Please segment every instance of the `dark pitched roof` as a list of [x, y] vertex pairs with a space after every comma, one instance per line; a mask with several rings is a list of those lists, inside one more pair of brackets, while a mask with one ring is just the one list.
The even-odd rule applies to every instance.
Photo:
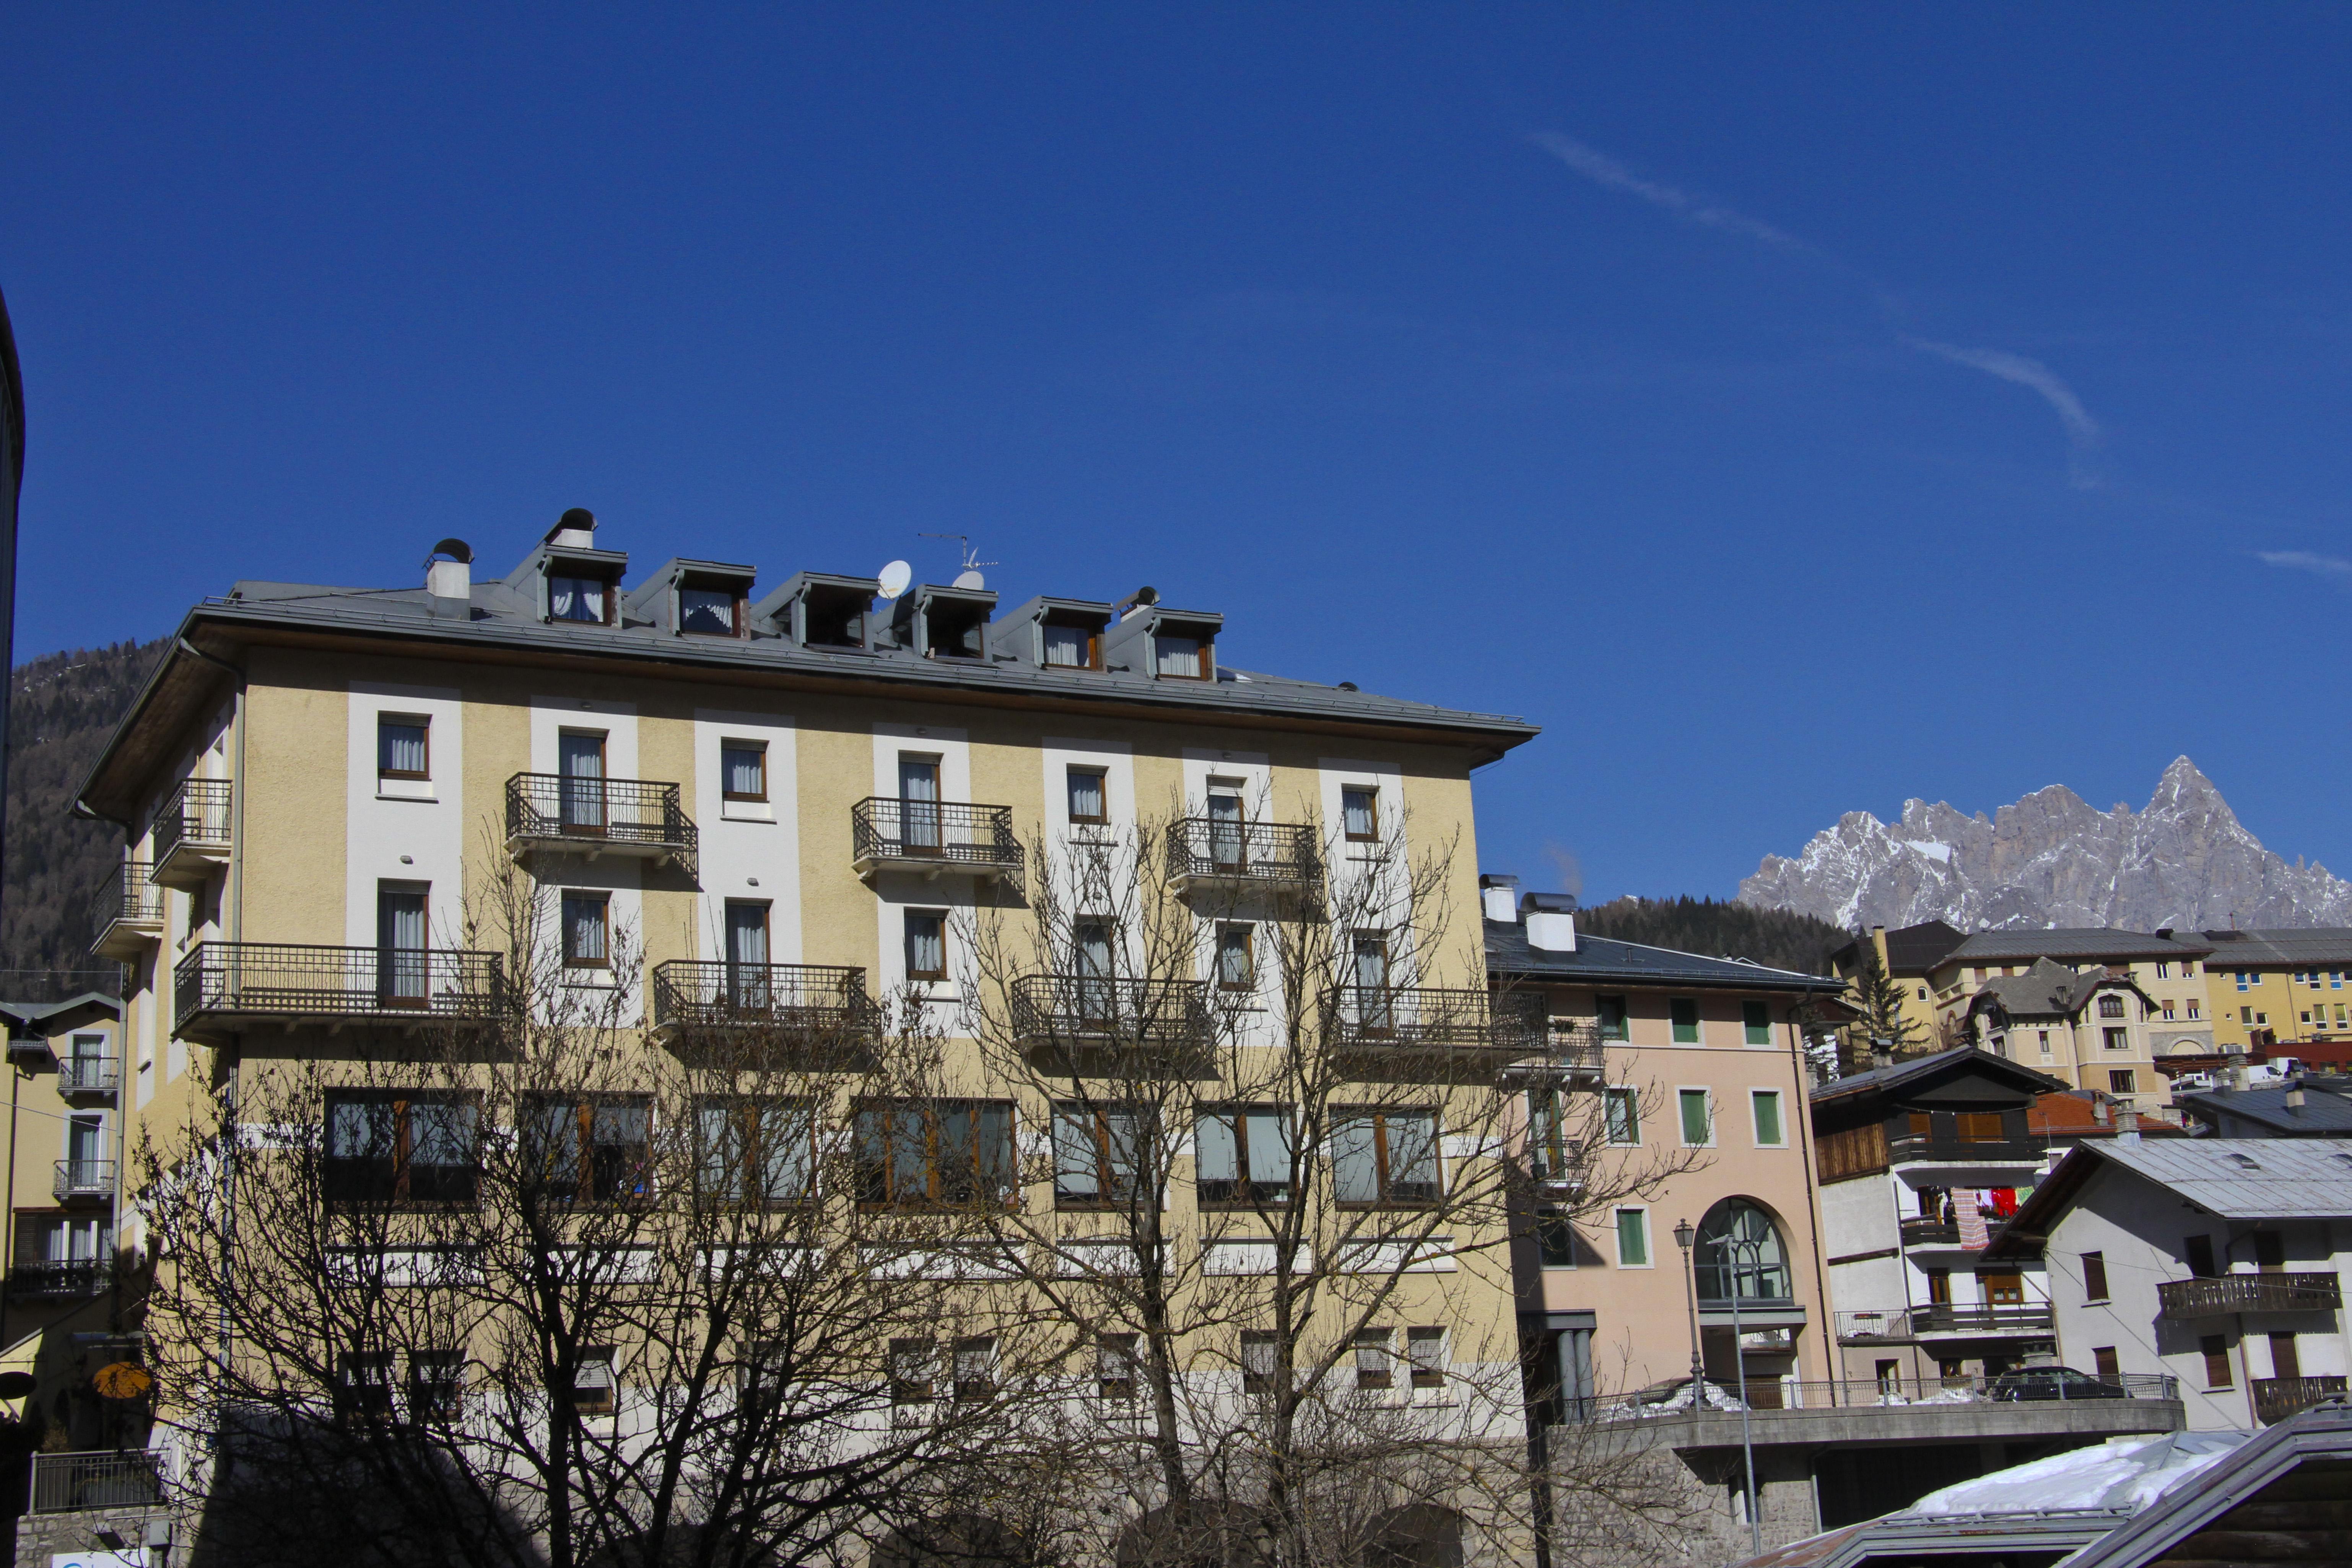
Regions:
[[2096, 992], [2105, 987], [2120, 986], [2140, 995], [2151, 1007], [2155, 1005], [2133, 981], [2112, 978], [2098, 969], [2079, 972], [2048, 959], [2038, 959], [2023, 974], [1993, 976], [1983, 983], [1970, 999], [1969, 1009], [1972, 1014], [1987, 1004], [1996, 1005], [2010, 1017], [2056, 1016], [2070, 1017], [2080, 1012]]
[[2195, 958], [2210, 951], [2210, 943], [2193, 939], [2109, 928], [2045, 928], [1989, 931], [1973, 933], [1946, 956], [1946, 963], [2010, 962], [2036, 957], [2110, 963], [2131, 958]]
[[[1885, 936], [1889, 973], [1900, 977], [1914, 977], [1928, 973], [1950, 950], [1967, 939], [1965, 933], [1938, 919], [1885, 931]], [[1833, 952], [1831, 962], [1842, 965], [1856, 961], [1864, 937], [1858, 937]]]
[[1578, 933], [1576, 951], [1567, 952], [1530, 948], [1522, 922], [1485, 921], [1486, 963], [1491, 973], [1521, 978], [1626, 984], [1672, 984], [1690, 987], [1774, 991], [1822, 995], [1843, 994], [1844, 984], [1837, 979], [1767, 967], [1745, 960], [1715, 958]]
[[1966, 1046], [1831, 1080], [1813, 1090], [1811, 1098], [1814, 1103], [1919, 1085], [1957, 1071], [1977, 1070], [2005, 1079], [2034, 1094], [2062, 1091], [2068, 1087], [2061, 1080], [1972, 1046]]
[[2250, 1540], [2282, 1561], [2319, 1562], [2342, 1559], [2342, 1535], [2335, 1515], [2352, 1464], [2352, 1409], [2338, 1396], [2263, 1431], [2200, 1474], [2161, 1493], [2125, 1524], [2065, 1560], [2071, 1568], [2147, 1568], [2158, 1562], [2224, 1561], [2247, 1552]]
[[2204, 937], [2211, 945], [2210, 963], [2224, 968], [2265, 967], [2341, 969], [2352, 966], [2352, 927], [2205, 931]]
[[2284, 1085], [2241, 1090], [2220, 1090], [2176, 1096], [2175, 1104], [2193, 1115], [2202, 1110], [2216, 1118], [2226, 1116], [2275, 1130], [2280, 1135], [2352, 1137], [2352, 1099], [2308, 1082], [2303, 1088], [2304, 1104], [2297, 1109], [2285, 1103], [2289, 1089]]
[[37, 1028], [68, 1014], [84, 1009], [104, 1013], [117, 1019], [122, 1016], [123, 1003], [118, 998], [93, 991], [86, 992], [60, 1001], [43, 1003], [23, 1002], [0, 1002], [0, 1016], [27, 1028]]

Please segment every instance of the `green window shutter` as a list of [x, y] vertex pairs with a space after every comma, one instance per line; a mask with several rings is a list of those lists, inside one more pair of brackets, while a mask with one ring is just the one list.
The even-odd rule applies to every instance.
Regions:
[[1622, 995], [1602, 995], [1596, 999], [1596, 1020], [1601, 1038], [1605, 1041], [1622, 1042], [1628, 1038], [1626, 1001]]
[[1607, 1134], [1612, 1144], [1637, 1146], [1641, 1143], [1640, 1112], [1638, 1091], [1629, 1088], [1611, 1088], [1606, 1090]]
[[1621, 1209], [1617, 1215], [1619, 1265], [1626, 1267], [1647, 1266], [1649, 1259], [1646, 1212], [1636, 1209]]
[[1697, 1005], [1696, 998], [1671, 998], [1669, 1004], [1673, 1042], [1679, 1044], [1695, 1044], [1699, 1042], [1699, 1027]]
[[1751, 1098], [1754, 1112], [1756, 1141], [1760, 1145], [1779, 1145], [1783, 1142], [1780, 1096], [1777, 1091], [1756, 1092]]
[[1751, 1000], [1742, 1003], [1746, 1043], [1750, 1046], [1769, 1046], [1771, 1042], [1770, 1026], [1767, 1005], [1763, 1001]]
[[1687, 1146], [1705, 1146], [1712, 1142], [1707, 1091], [1703, 1089], [1684, 1089], [1679, 1092], [1683, 1141]]

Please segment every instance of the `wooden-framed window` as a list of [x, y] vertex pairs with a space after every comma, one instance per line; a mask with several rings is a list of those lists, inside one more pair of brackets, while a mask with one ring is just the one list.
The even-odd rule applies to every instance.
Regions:
[[2107, 1027], [2102, 1030], [2104, 1048], [2108, 1051], [2125, 1052], [2130, 1049], [2127, 1027]]
[[871, 1207], [951, 1209], [1009, 1203], [1016, 1194], [1013, 1108], [1008, 1102], [967, 1100], [898, 1099], [861, 1102], [854, 1115], [854, 1164], [859, 1203]]
[[1194, 1139], [1196, 1201], [1202, 1208], [1241, 1207], [1251, 1208], [1286, 1206], [1292, 1195], [1296, 1153], [1291, 1116], [1286, 1108], [1273, 1105], [1242, 1105], [1204, 1110], [1196, 1116]]
[[1972, 1112], [1956, 1112], [1955, 1121], [1957, 1140], [1964, 1143], [2000, 1142], [2005, 1140], [2003, 1113], [1996, 1111]]
[[2111, 1069], [2108, 1074], [2110, 1093], [2120, 1096], [2129, 1096], [2136, 1093], [2136, 1074], [2131, 1068]]
[[2104, 1019], [2123, 1019], [2126, 1016], [2126, 1005], [2122, 996], [2112, 994], [2101, 995], [2098, 1004], [2098, 1016]]
[[1108, 824], [1108, 795], [1105, 770], [1099, 767], [1073, 765], [1066, 770], [1066, 784], [1068, 821], [1074, 826], [1102, 826]]
[[888, 1355], [891, 1400], [894, 1405], [904, 1406], [929, 1405], [936, 1399], [939, 1373], [939, 1347], [936, 1342], [926, 1338], [901, 1338], [890, 1340]]
[[614, 584], [602, 577], [551, 571], [546, 577], [548, 598], [548, 621], [575, 624], [614, 625], [617, 596]]
[[606, 969], [610, 967], [610, 894], [603, 891], [566, 889], [561, 899], [562, 963], [567, 969]]
[[746, 1096], [704, 1096], [696, 1100], [697, 1194], [707, 1203], [749, 1206], [796, 1205], [815, 1197], [816, 1121], [814, 1107], [806, 1100]]
[[2220, 1272], [2210, 1235], [2196, 1234], [2188, 1236], [2184, 1238], [2184, 1257], [2193, 1278], [2202, 1279], [2217, 1278]]
[[1210, 639], [1199, 635], [1161, 632], [1152, 637], [1155, 674], [1161, 679], [1208, 679], [1213, 672]]
[[1254, 926], [1248, 923], [1232, 922], [1219, 925], [1216, 931], [1216, 976], [1219, 988], [1226, 992], [1246, 993], [1255, 989]]
[[1334, 1200], [1342, 1206], [1418, 1206], [1435, 1203], [1441, 1194], [1436, 1112], [1423, 1110], [1377, 1109], [1341, 1113], [1335, 1121], [1333, 1139]]
[[740, 591], [731, 584], [690, 583], [682, 583], [677, 590], [677, 629], [681, 634], [725, 637], [741, 637], [744, 627], [745, 601]]
[[997, 1387], [997, 1342], [992, 1336], [966, 1336], [956, 1339], [951, 1345], [953, 1376], [951, 1393], [953, 1400], [960, 1403], [978, 1403], [992, 1398]]
[[1100, 638], [1098, 631], [1089, 625], [1063, 623], [1049, 620], [1041, 628], [1043, 663], [1048, 668], [1093, 670], [1101, 668]]
[[2081, 1254], [2081, 1264], [2086, 1301], [2103, 1301], [2110, 1299], [2109, 1285], [2102, 1251], [2093, 1251]]
[[1097, 1343], [1096, 1384], [1097, 1397], [1108, 1403], [1132, 1403], [1137, 1397], [1139, 1383], [1139, 1335], [1132, 1334], [1104, 1335]]
[[1244, 1394], [1269, 1394], [1275, 1392], [1281, 1373], [1282, 1345], [1278, 1334], [1264, 1331], [1244, 1331], [1240, 1337], [1240, 1361]]
[[1362, 843], [1377, 842], [1381, 836], [1379, 792], [1375, 785], [1344, 785], [1341, 790], [1341, 808], [1343, 831], [1346, 841]]
[[379, 713], [377, 729], [378, 774], [382, 779], [425, 780], [430, 779], [430, 718], [423, 715]]
[[478, 1109], [470, 1098], [444, 1091], [391, 1089], [366, 1091], [334, 1090], [327, 1093], [323, 1194], [329, 1203], [472, 1203], [477, 1194]]
[[2103, 1379], [2111, 1381], [2119, 1378], [2121, 1374], [2117, 1349], [2114, 1346], [2099, 1346], [2093, 1349], [2094, 1368], [2095, 1375]]
[[609, 1416], [614, 1413], [617, 1402], [616, 1346], [584, 1346], [572, 1377], [571, 1400], [575, 1414], [591, 1418]]
[[767, 742], [739, 739], [723, 739], [720, 743], [722, 798], [727, 801], [765, 803], [768, 799]]
[[944, 982], [948, 977], [945, 938], [946, 915], [944, 910], [907, 910], [903, 914], [904, 944], [907, 976], [912, 982]]
[[1442, 1388], [1445, 1384], [1448, 1362], [1446, 1329], [1440, 1324], [1411, 1327], [1405, 1331], [1412, 1387], [1417, 1389]]
[[1629, 1039], [1627, 998], [1622, 995], [1601, 994], [1596, 997], [1596, 1025], [1600, 1038], [1604, 1042], [1623, 1043]]
[[541, 1196], [559, 1201], [596, 1204], [630, 1202], [650, 1196], [652, 1186], [650, 1140], [652, 1106], [648, 1096], [534, 1096], [524, 1109], [524, 1152], [530, 1179]]
[[345, 1420], [388, 1421], [394, 1415], [394, 1356], [390, 1351], [343, 1352], [339, 1359], [335, 1401], [336, 1415]]
[[2208, 1334], [2200, 1337], [2200, 1348], [2202, 1357], [2207, 1385], [2210, 1390], [2225, 1390], [2235, 1386], [2229, 1353], [2226, 1336], [2221, 1334]]
[[1055, 1106], [1053, 1133], [1055, 1170], [1055, 1198], [1058, 1205], [1076, 1208], [1109, 1206], [1129, 1202], [1134, 1197], [1150, 1141], [1149, 1112], [1139, 1107], [1117, 1105], [1100, 1106], [1065, 1102]]

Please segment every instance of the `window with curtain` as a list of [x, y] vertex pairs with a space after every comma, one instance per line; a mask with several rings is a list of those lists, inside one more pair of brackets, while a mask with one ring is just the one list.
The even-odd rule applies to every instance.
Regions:
[[1293, 1190], [1294, 1137], [1288, 1111], [1274, 1105], [1228, 1107], [1200, 1112], [1194, 1126], [1196, 1202], [1204, 1206], [1277, 1207], [1288, 1204]]
[[478, 1109], [471, 1101], [451, 1094], [396, 1089], [372, 1091], [334, 1091], [326, 1096], [323, 1186], [329, 1202], [470, 1202], [475, 1194]]
[[722, 588], [682, 587], [678, 590], [679, 630], [689, 634], [731, 636], [737, 631], [737, 598], [731, 590]]
[[797, 1204], [814, 1196], [815, 1175], [815, 1110], [806, 1101], [744, 1097], [705, 1097], [696, 1102], [698, 1188], [708, 1201], [749, 1205]]
[[1341, 793], [1343, 831], [1347, 840], [1358, 842], [1376, 841], [1380, 836], [1380, 828], [1377, 789], [1370, 786], [1343, 786]]
[[1435, 1202], [1440, 1193], [1435, 1112], [1381, 1110], [1347, 1114], [1336, 1120], [1333, 1142], [1334, 1198], [1342, 1205], [1416, 1205]]
[[1055, 1107], [1053, 1132], [1056, 1202], [1072, 1207], [1124, 1203], [1134, 1196], [1145, 1156], [1149, 1125], [1145, 1110], [1127, 1106], [1093, 1106], [1064, 1103]]
[[903, 917], [906, 968], [909, 980], [930, 982], [944, 981], [947, 977], [944, 936], [945, 916], [943, 911], [907, 910]]
[[1064, 668], [1086, 668], [1093, 666], [1093, 634], [1085, 626], [1048, 624], [1043, 627], [1045, 660], [1047, 667]]
[[730, 801], [765, 802], [768, 798], [767, 777], [767, 744], [763, 742], [730, 740], [721, 742], [721, 770], [724, 798]]
[[562, 895], [562, 960], [567, 968], [604, 969], [609, 967], [609, 893], [568, 890]]
[[1160, 635], [1154, 637], [1157, 673], [1162, 678], [1202, 679], [1205, 673], [1205, 642], [1198, 637]]
[[429, 719], [405, 715], [380, 715], [378, 725], [379, 777], [415, 780], [429, 778]]
[[377, 1000], [387, 1008], [417, 1008], [426, 1005], [430, 994], [427, 942], [428, 884], [380, 882], [378, 902]]
[[896, 1100], [869, 1101], [858, 1106], [854, 1118], [853, 1151], [859, 1202], [870, 1206], [954, 1208], [1010, 1202], [1015, 1194], [1013, 1108], [1004, 1102], [954, 1100]]
[[1105, 774], [1102, 769], [1073, 766], [1066, 771], [1066, 799], [1068, 818], [1073, 825], [1099, 826], [1108, 822]]
[[1254, 928], [1249, 924], [1231, 923], [1219, 926], [1217, 932], [1217, 976], [1220, 988], [1229, 991], [1248, 992], [1255, 986], [1253, 947]]
[[607, 621], [609, 585], [601, 580], [573, 575], [551, 574], [548, 576], [549, 618], [555, 621], [579, 623], [602, 624]]
[[544, 1197], [609, 1204], [647, 1195], [651, 1188], [650, 1149], [651, 1102], [641, 1095], [590, 1098], [534, 1097], [523, 1118], [524, 1155]]

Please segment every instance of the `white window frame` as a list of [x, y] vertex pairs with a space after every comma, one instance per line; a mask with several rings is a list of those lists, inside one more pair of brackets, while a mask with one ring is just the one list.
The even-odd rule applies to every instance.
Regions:
[[1783, 1092], [1778, 1088], [1750, 1088], [1749, 1094], [1751, 1111], [1751, 1135], [1757, 1134], [1758, 1124], [1756, 1108], [1759, 1101], [1768, 1098], [1775, 1101], [1775, 1118], [1780, 1127], [1779, 1141], [1768, 1142], [1757, 1135], [1755, 1144], [1758, 1149], [1784, 1149], [1789, 1147], [1789, 1128]]
[[[1677, 1085], [1675, 1107], [1675, 1123], [1680, 1146], [1687, 1148], [1716, 1148], [1720, 1142], [1717, 1110], [1710, 1086]], [[1708, 1138], [1704, 1143], [1693, 1143], [1688, 1141], [1686, 1121], [1684, 1113], [1684, 1096], [1696, 1092], [1706, 1097]]]
[[[1650, 1206], [1643, 1205], [1624, 1205], [1612, 1207], [1611, 1232], [1612, 1248], [1616, 1251], [1616, 1267], [1622, 1269], [1656, 1268], [1655, 1239], [1650, 1221]], [[1622, 1254], [1622, 1216], [1629, 1214], [1640, 1215], [1640, 1229], [1645, 1258], [1642, 1263], [1626, 1263]]]

